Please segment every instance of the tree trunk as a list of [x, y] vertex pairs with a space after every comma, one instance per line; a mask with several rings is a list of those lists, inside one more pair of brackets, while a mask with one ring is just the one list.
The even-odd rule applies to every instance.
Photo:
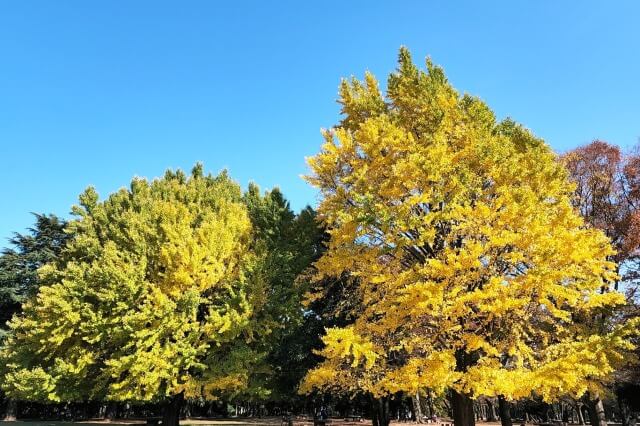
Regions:
[[445, 410], [447, 414], [447, 417], [453, 418], [453, 410], [451, 406], [451, 397], [449, 394], [449, 398], [446, 398], [442, 400], [444, 407], [445, 405]]
[[421, 407], [419, 391], [411, 398], [412, 402], [414, 416], [417, 423], [423, 423], [423, 415]]
[[104, 409], [104, 417], [109, 420], [112, 420], [116, 418], [118, 413], [117, 414], [118, 408], [117, 403], [113, 401], [108, 401]]
[[375, 403], [372, 403], [372, 426], [379, 426], [378, 417], [378, 411], [375, 406]]
[[543, 405], [542, 415], [542, 419], [544, 423], [550, 423], [550, 419], [549, 414], [550, 407], [549, 404], [543, 401], [542, 403]]
[[169, 400], [165, 405], [164, 410], [162, 421], [162, 426], [179, 426], [180, 411], [182, 404], [184, 400], [184, 395], [182, 392], [173, 396]]
[[389, 426], [390, 422], [389, 403], [389, 397], [383, 397], [378, 399], [378, 426]]
[[16, 421], [17, 419], [17, 402], [14, 398], [9, 398], [7, 402], [6, 410], [5, 414], [4, 421]]
[[428, 389], [427, 392], [427, 400], [429, 412], [429, 419], [433, 418], [435, 414], [433, 403], [433, 397], [430, 389]]
[[558, 406], [560, 405], [556, 403], [552, 403], [549, 408], [552, 414], [552, 420], [554, 421], [558, 421], [562, 418], [561, 413], [561, 407]]
[[475, 426], [475, 423], [473, 401], [469, 396], [458, 392], [455, 390], [451, 390], [451, 403], [453, 412], [454, 426]]
[[483, 403], [478, 402], [480, 401], [474, 401], [474, 407], [475, 421], [487, 419], [486, 418], [486, 405]]
[[587, 393], [585, 396], [587, 401], [586, 402], [590, 420], [591, 426], [608, 426], [605, 415], [604, 407], [599, 395]]
[[622, 426], [636, 426], [637, 418], [636, 414], [631, 408], [627, 400], [619, 396], [618, 397], [618, 403], [622, 420]]
[[380, 426], [379, 421], [379, 413], [377, 400], [372, 396], [374, 395], [370, 395], [370, 402], [371, 412], [372, 422], [372, 426]]
[[511, 409], [511, 403], [505, 399], [505, 397], [499, 394], [498, 398], [499, 414], [500, 416], [501, 426], [512, 426]]
[[[454, 424], [456, 426], [475, 426], [475, 417], [473, 400], [467, 395], [452, 389], [450, 395], [453, 414]], [[474, 365], [478, 358], [477, 353], [468, 353], [463, 350], [457, 350], [455, 354], [456, 362], [456, 371], [463, 372], [467, 371], [468, 367]]]
[[567, 426], [569, 424], [570, 420], [570, 411], [569, 409], [570, 405], [562, 403], [561, 404], [561, 413], [563, 426]]
[[487, 418], [488, 421], [492, 422], [497, 420], [497, 415], [494, 401], [490, 400], [492, 399], [487, 398], [488, 413]]
[[192, 413], [192, 408], [190, 400], [186, 400], [183, 404], [181, 408], [181, 417], [186, 418], [187, 418], [191, 417]]
[[583, 408], [583, 404], [580, 401], [576, 401], [575, 404], [576, 409], [576, 413], [578, 417], [578, 421], [579, 425], [583, 426], [586, 424], [582, 408]]
[[375, 398], [372, 396], [370, 396], [370, 400], [372, 413], [372, 422], [373, 426], [389, 426], [390, 422], [389, 401], [388, 397]]
[[88, 419], [89, 417], [88, 412], [89, 414], [89, 406], [90, 402], [84, 401], [79, 403], [79, 406], [74, 415], [74, 421], [83, 421]]

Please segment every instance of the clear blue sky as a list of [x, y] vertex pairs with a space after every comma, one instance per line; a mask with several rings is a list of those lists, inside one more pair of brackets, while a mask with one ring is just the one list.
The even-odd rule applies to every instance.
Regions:
[[383, 79], [394, 68], [399, 45], [407, 45], [418, 62], [428, 55], [445, 69], [456, 89], [483, 97], [501, 118], [508, 115], [525, 124], [560, 152], [598, 137], [628, 148], [640, 137], [640, 2], [636, 1], [368, 1], [228, 2], [204, 1], [26, 1], [0, 2], [0, 168], [1, 194], [0, 247], [14, 231], [22, 231], [33, 222], [29, 212], [51, 212], [65, 216], [85, 186], [94, 185], [102, 197], [128, 183], [133, 175], [155, 177], [168, 168], [189, 168], [199, 160], [213, 173], [225, 167], [243, 186], [252, 179], [264, 187], [280, 186], [296, 209], [316, 202], [315, 193], [298, 177], [306, 172], [304, 157], [316, 152], [321, 142], [319, 128], [332, 126], [338, 120], [337, 87], [341, 76], [361, 76], [367, 68]]

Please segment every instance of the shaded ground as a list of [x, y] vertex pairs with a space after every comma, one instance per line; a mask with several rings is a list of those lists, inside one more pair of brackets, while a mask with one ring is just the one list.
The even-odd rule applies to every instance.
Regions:
[[[180, 424], [186, 426], [266, 426], [283, 425], [281, 417], [266, 417], [262, 418], [193, 418], [181, 420]], [[92, 420], [72, 422], [73, 421], [48, 421], [38, 420], [0, 421], [0, 426], [71, 426], [75, 425], [82, 426], [104, 426], [145, 425], [145, 419], [118, 419], [116, 420]], [[364, 419], [360, 422], [356, 421], [346, 421], [340, 418], [330, 419], [328, 425], [345, 426], [368, 426], [372, 423], [370, 419]], [[294, 425], [299, 426], [309, 426], [313, 425], [313, 420], [294, 416], [293, 421]], [[476, 426], [500, 426], [500, 422], [476, 422]], [[416, 425], [418, 424], [411, 422], [401, 422], [392, 420], [391, 425], [403, 426]], [[423, 426], [442, 426], [439, 424], [430, 424], [424, 423]], [[451, 424], [453, 423], [443, 419], [442, 424]]]
[[[273, 426], [286, 425], [282, 423], [282, 417], [266, 417], [264, 418], [240, 418], [210, 419], [196, 418], [181, 420], [180, 425], [207, 426]], [[92, 420], [76, 422], [54, 421], [44, 421], [40, 420], [30, 421], [0, 421], [0, 426], [70, 426], [74, 425], [83, 426], [93, 426], [144, 425], [146, 420], [140, 419], [120, 419], [116, 420]], [[329, 425], [344, 426], [369, 426], [372, 422], [366, 418], [362, 422], [346, 421], [343, 419], [337, 418], [330, 421]], [[299, 417], [294, 417], [293, 422], [295, 426], [311, 426], [313, 423], [312, 419], [306, 419]], [[477, 421], [476, 426], [500, 426], [500, 422], [485, 422]], [[416, 425], [416, 423], [408, 422], [391, 421], [391, 425], [401, 426]], [[424, 423], [423, 426], [437, 426], [452, 425], [452, 422], [444, 420], [439, 424], [430, 424]], [[615, 426], [620, 424], [614, 423], [609, 423], [610, 426]], [[570, 424], [568, 426], [578, 426]]]
[[[145, 425], [146, 421], [143, 419], [118, 419], [116, 420], [92, 420], [72, 422], [73, 421], [48, 421], [38, 420], [0, 421], [0, 426], [102, 426], [106, 426]], [[190, 426], [188, 425], [199, 426], [278, 426], [282, 425], [282, 417], [266, 417], [262, 418], [193, 418], [181, 420], [179, 425]], [[356, 422], [346, 422], [339, 419], [331, 421], [330, 425], [338, 425], [342, 426], [353, 425], [364, 426], [370, 424], [370, 421]], [[295, 426], [312, 425], [313, 421], [310, 419], [306, 420], [302, 418], [294, 418], [293, 422]]]

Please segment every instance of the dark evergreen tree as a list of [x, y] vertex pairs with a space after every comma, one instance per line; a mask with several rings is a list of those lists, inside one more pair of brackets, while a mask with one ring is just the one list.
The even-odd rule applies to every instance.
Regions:
[[[304, 339], [314, 342], [313, 333], [307, 326], [306, 310], [303, 306], [304, 295], [309, 289], [309, 280], [305, 280], [304, 273], [319, 256], [322, 249], [323, 232], [317, 222], [315, 212], [309, 206], [296, 215], [278, 188], [261, 193], [257, 185], [251, 183], [244, 197], [254, 229], [254, 239], [252, 249], [258, 260], [257, 265], [252, 272], [252, 282], [263, 290], [254, 293], [263, 300], [255, 302], [256, 310], [253, 320], [262, 326], [255, 329], [253, 346], [256, 356], [263, 357], [263, 364], [253, 369], [248, 394], [237, 396], [250, 400], [270, 401], [278, 404], [295, 398], [298, 381], [306, 371], [307, 366], [304, 362], [310, 351]], [[306, 332], [302, 341], [299, 334], [303, 328]]]
[[[10, 247], [3, 249], [0, 255], [0, 343], [4, 338], [7, 332], [7, 322], [17, 313], [21, 311], [23, 301], [28, 297], [36, 294], [40, 283], [37, 271], [40, 267], [49, 262], [55, 261], [70, 235], [65, 232], [66, 222], [54, 215], [34, 214], [36, 220], [34, 225], [26, 234], [15, 233], [13, 237], [9, 239]], [[2, 414], [1, 418], [12, 420], [16, 418], [17, 402], [7, 398], [0, 392], [0, 402]]]
[[9, 241], [11, 246], [2, 250], [0, 257], [0, 339], [6, 332], [6, 324], [14, 314], [20, 312], [22, 302], [28, 297], [36, 293], [39, 286], [39, 280], [37, 270], [46, 263], [54, 261], [69, 238], [69, 234], [65, 232], [66, 222], [54, 215], [35, 214], [36, 221], [33, 227], [28, 229], [27, 234], [16, 233]]

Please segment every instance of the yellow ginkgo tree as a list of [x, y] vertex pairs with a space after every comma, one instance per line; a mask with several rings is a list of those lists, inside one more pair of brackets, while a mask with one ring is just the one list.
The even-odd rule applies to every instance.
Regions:
[[199, 164], [189, 176], [180, 171], [166, 173], [164, 177], [153, 181], [137, 178], [102, 202], [91, 187], [80, 196], [80, 205], [74, 208], [77, 217], [68, 226], [71, 238], [58, 261], [46, 265], [39, 271], [42, 283], [39, 293], [24, 304], [24, 313], [11, 321], [9, 336], [0, 353], [3, 375], [2, 390], [14, 398], [47, 402], [105, 400], [138, 402], [147, 401], [167, 403], [163, 425], [178, 424], [178, 409], [184, 396], [215, 397], [223, 393], [247, 388], [252, 367], [259, 358], [250, 345], [255, 292], [250, 277], [257, 259], [250, 249], [252, 224], [239, 187], [224, 172], [217, 176], [204, 175]]
[[624, 297], [608, 289], [615, 278], [615, 265], [607, 260], [613, 249], [603, 233], [587, 226], [571, 205], [573, 187], [551, 149], [541, 140], [511, 120], [497, 121], [493, 112], [478, 98], [455, 92], [441, 69], [428, 61], [425, 72], [415, 65], [406, 49], [401, 49], [398, 70], [389, 76], [385, 96], [371, 73], [362, 80], [343, 81], [339, 92], [344, 118], [337, 126], [324, 132], [325, 141], [320, 153], [308, 160], [313, 173], [307, 178], [321, 193], [319, 212], [331, 233], [327, 251], [317, 263], [319, 277], [349, 276], [358, 283], [361, 308], [351, 326], [327, 330], [320, 354], [324, 360], [306, 375], [300, 391], [364, 392], [381, 401], [374, 420], [381, 426], [389, 424], [383, 401], [388, 395], [428, 388], [437, 393], [449, 392], [457, 426], [474, 424], [472, 398], [498, 395], [511, 400], [537, 394], [548, 400], [561, 395], [580, 395], [612, 371], [628, 349], [629, 323], [612, 327], [595, 335], [588, 319], [624, 304]]

